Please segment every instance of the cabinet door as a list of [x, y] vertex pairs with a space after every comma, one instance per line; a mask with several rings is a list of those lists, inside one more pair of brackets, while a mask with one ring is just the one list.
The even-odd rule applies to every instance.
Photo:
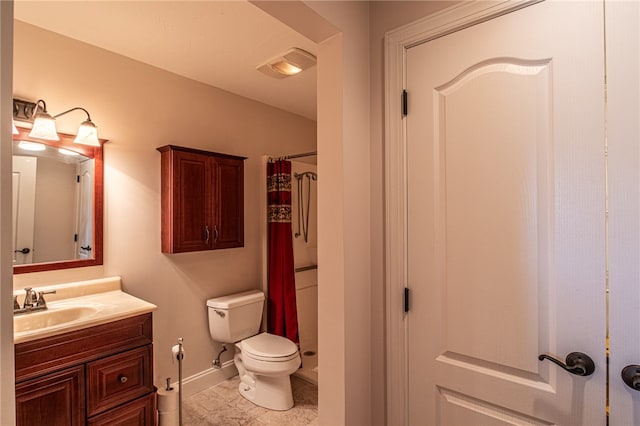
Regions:
[[240, 247], [244, 246], [244, 158], [188, 148], [168, 145], [157, 149], [161, 152], [162, 218], [162, 253], [174, 253]]
[[216, 195], [214, 205], [214, 210], [216, 214], [214, 233], [214, 248], [223, 248], [242, 247], [244, 244], [244, 231], [243, 172], [243, 160], [227, 158], [215, 158], [215, 163], [214, 172], [216, 184]]
[[212, 221], [213, 211], [212, 163], [208, 157], [189, 152], [171, 151], [171, 166], [172, 180], [169, 198], [171, 202], [167, 213], [172, 226], [163, 226], [163, 251], [173, 253], [213, 249], [213, 225]]
[[16, 425], [21, 426], [79, 426], [85, 424], [84, 372], [84, 366], [77, 366], [41, 377], [16, 384]]
[[155, 416], [154, 393], [146, 396], [92, 418], [87, 421], [88, 426], [153, 426], [155, 423]]

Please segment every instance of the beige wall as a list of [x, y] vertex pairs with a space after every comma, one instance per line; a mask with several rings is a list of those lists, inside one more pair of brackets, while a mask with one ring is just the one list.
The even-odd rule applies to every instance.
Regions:
[[319, 423], [325, 425], [347, 424], [352, 425], [368, 425], [372, 423], [371, 404], [370, 251], [370, 228], [369, 89], [369, 2], [308, 2], [311, 8], [338, 29], [341, 33], [320, 44], [318, 64], [318, 117], [319, 175], [325, 176], [325, 181], [319, 181], [319, 288], [319, 369], [320, 373], [319, 404]]
[[0, 1], [0, 136], [1, 140], [0, 147], [0, 302], [0, 368], [0, 424], [9, 426], [15, 423], [15, 401], [13, 335], [12, 306], [7, 302], [11, 299], [12, 289], [11, 283], [12, 271], [12, 225], [11, 221], [12, 191], [12, 144], [7, 142], [11, 140], [11, 103], [12, 91], [13, 7], [13, 1]]
[[[47, 283], [115, 275], [122, 275], [124, 290], [159, 306], [154, 314], [155, 376], [156, 384], [170, 376], [176, 380], [177, 367], [171, 364], [170, 348], [179, 336], [185, 339], [185, 358], [184, 375], [189, 376], [210, 368], [218, 349], [209, 336], [205, 303], [207, 298], [252, 288], [259, 288], [261, 281], [261, 251], [259, 217], [261, 156], [316, 150], [316, 122], [229, 93], [46, 31], [24, 23], [15, 22], [14, 95], [26, 99], [45, 98], [50, 112], [54, 113], [78, 105], [86, 108], [99, 128], [100, 137], [110, 140], [105, 146], [105, 266], [40, 274], [14, 276], [14, 288], [21, 288], [28, 283]], [[169, 255], [160, 253], [160, 154], [155, 149], [167, 143], [249, 157], [245, 163], [245, 248]], [[71, 115], [58, 119], [59, 131], [74, 132], [74, 126], [85, 117]], [[228, 351], [222, 361], [231, 358]]]
[[319, 45], [318, 56], [318, 119], [320, 124], [318, 130], [319, 150], [318, 173], [326, 177], [318, 183], [318, 259], [320, 267], [318, 273], [318, 293], [319, 315], [318, 337], [319, 355], [319, 425], [343, 424], [346, 413], [346, 350], [344, 280], [345, 259], [343, 214], [344, 210], [344, 199], [342, 184], [344, 180], [343, 159], [341, 148], [342, 143], [343, 107], [341, 103], [337, 105], [333, 101], [342, 95], [342, 81], [341, 77], [343, 36], [337, 35]]

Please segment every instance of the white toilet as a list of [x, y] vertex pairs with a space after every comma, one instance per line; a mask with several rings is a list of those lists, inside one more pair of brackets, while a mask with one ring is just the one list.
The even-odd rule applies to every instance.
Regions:
[[236, 352], [234, 359], [240, 378], [239, 390], [241, 395], [257, 405], [274, 410], [289, 410], [293, 405], [290, 377], [300, 366], [301, 360], [297, 345], [287, 338], [267, 333], [257, 334], [261, 324], [264, 301], [264, 294], [256, 289], [244, 292], [207, 300], [210, 333], [214, 341], [222, 343], [234, 343]]

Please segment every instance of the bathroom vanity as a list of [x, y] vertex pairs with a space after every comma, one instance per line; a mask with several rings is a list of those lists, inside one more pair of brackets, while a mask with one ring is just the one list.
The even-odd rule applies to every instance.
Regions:
[[[117, 290], [82, 296], [50, 303], [50, 312], [27, 314], [13, 325], [19, 331], [15, 333], [16, 417], [18, 426], [47, 425], [51, 426], [100, 425], [128, 425], [155, 426], [155, 395], [153, 383], [152, 311], [155, 306]], [[68, 312], [79, 307], [83, 309], [74, 319], [54, 324]], [[47, 326], [47, 313], [51, 319], [52, 324]], [[31, 314], [36, 320], [28, 319]]]

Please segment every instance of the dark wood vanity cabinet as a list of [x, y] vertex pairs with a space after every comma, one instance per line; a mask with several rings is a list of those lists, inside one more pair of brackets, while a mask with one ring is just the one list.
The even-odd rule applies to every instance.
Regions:
[[23, 426], [47, 425], [52, 426], [77, 426], [84, 425], [86, 420], [84, 392], [85, 388], [84, 375], [84, 366], [80, 365], [16, 384], [16, 425]]
[[158, 148], [161, 153], [161, 221], [162, 225], [161, 246], [163, 253], [175, 253], [240, 247], [244, 245], [244, 158], [240, 157], [176, 146], [169, 145]]
[[18, 426], [73, 426], [80, 425], [103, 426], [109, 425], [154, 426], [156, 422], [153, 379], [152, 320], [150, 313], [109, 323], [28, 342], [15, 344], [16, 375], [16, 417]]

